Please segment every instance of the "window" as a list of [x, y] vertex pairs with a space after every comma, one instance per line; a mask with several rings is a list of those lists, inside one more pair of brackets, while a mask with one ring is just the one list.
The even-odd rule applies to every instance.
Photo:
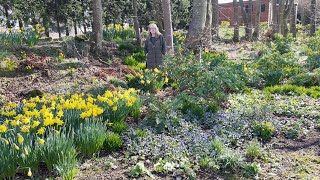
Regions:
[[265, 12], [266, 8], [265, 4], [262, 4], [261, 7], [261, 12]]

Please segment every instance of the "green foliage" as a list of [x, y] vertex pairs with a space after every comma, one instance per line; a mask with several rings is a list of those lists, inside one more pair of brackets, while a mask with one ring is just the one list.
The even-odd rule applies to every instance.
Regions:
[[18, 165], [19, 155], [19, 151], [15, 148], [14, 144], [7, 144], [5, 140], [1, 138], [0, 143], [0, 150], [1, 148], [0, 155], [0, 179], [10, 178], [8, 177], [14, 178], [16, 174], [16, 172]]
[[41, 156], [41, 158], [45, 163], [49, 171], [52, 171], [55, 166], [59, 164], [62, 166], [62, 164], [67, 163], [72, 159], [76, 159], [77, 154], [76, 150], [73, 145], [72, 139], [71, 139], [66, 135], [62, 133], [58, 134], [52, 131], [46, 139], [46, 141], [40, 150]]
[[0, 50], [0, 61], [13, 55], [12, 54], [12, 53], [8, 51]]
[[102, 147], [105, 140], [105, 131], [106, 129], [103, 123], [95, 122], [86, 122], [88, 123], [81, 124], [79, 129], [76, 132], [76, 134], [74, 140], [76, 147], [80, 152], [86, 156], [90, 156], [95, 153], [99, 152], [99, 151]]
[[140, 129], [136, 129], [135, 132], [136, 136], [139, 137], [146, 137], [147, 133], [145, 130]]
[[225, 153], [226, 148], [224, 144], [221, 140], [217, 139], [215, 139], [210, 145], [212, 151], [214, 151], [215, 156], [220, 156], [220, 155]]
[[0, 32], [0, 42], [2, 45], [13, 46], [21, 46], [25, 44], [26, 44], [31, 47], [37, 44], [39, 41], [40, 36], [42, 31], [44, 31], [44, 29], [39, 26], [41, 25], [37, 24], [35, 28], [30, 29], [26, 29], [24, 28], [20, 30], [15, 31], [9, 28], [8, 30], [4, 32]]
[[267, 87], [263, 90], [271, 93], [275, 93], [285, 95], [306, 95], [310, 96], [314, 98], [319, 98], [320, 96], [320, 87], [318, 86], [313, 86], [309, 88], [287, 84], [283, 85], [278, 85], [271, 87]]
[[142, 74], [142, 75], [138, 77], [139, 76], [133, 77], [135, 76], [127, 76], [128, 84], [128, 86], [133, 88], [140, 89], [145, 92], [157, 93], [160, 89], [162, 89], [164, 84], [167, 83], [168, 83], [168, 79], [165, 74], [156, 68], [153, 70], [149, 69], [145, 69]]
[[134, 45], [133, 43], [129, 42], [122, 42], [124, 43], [120, 43], [118, 49], [120, 52], [126, 55], [126, 54], [128, 55], [132, 55], [134, 53], [141, 53], [141, 52], [143, 53], [144, 51], [142, 47], [140, 46]]
[[118, 134], [108, 131], [106, 134], [106, 136], [104, 144], [104, 148], [109, 151], [114, 151], [122, 147], [123, 143], [123, 141], [119, 135], [120, 134]]
[[220, 168], [220, 167], [217, 163], [216, 159], [207, 157], [206, 157], [200, 160], [200, 162], [201, 167], [202, 167], [206, 169], [210, 170], [214, 172], [217, 172]]
[[226, 93], [242, 91], [245, 87], [245, 77], [242, 66], [227, 60], [225, 55], [217, 55], [210, 53], [203, 53], [203, 60], [199, 61], [194, 55], [183, 55], [167, 56], [164, 61], [164, 69], [168, 70], [168, 75], [178, 86], [179, 91], [189, 91], [193, 93], [197, 96], [209, 98], [210, 97], [216, 99], [218, 103], [224, 100], [226, 96]]
[[306, 67], [310, 69], [311, 70], [318, 68], [320, 68], [320, 51], [318, 52], [314, 52], [309, 55], [306, 61]]
[[291, 139], [295, 139], [299, 137], [301, 135], [302, 131], [301, 127], [298, 123], [294, 123], [294, 125], [290, 127], [285, 128], [285, 134], [286, 138]]
[[282, 36], [284, 35], [279, 34], [275, 34], [274, 36], [274, 40], [272, 45], [275, 51], [277, 51], [281, 54], [283, 54], [288, 53], [292, 51], [292, 45], [294, 40], [291, 34], [286, 37]]
[[114, 133], [121, 134], [121, 133], [126, 131], [129, 128], [127, 123], [125, 122], [121, 121], [119, 122], [115, 122], [112, 126], [112, 130]]
[[260, 169], [260, 166], [254, 163], [250, 163], [252, 164], [246, 164], [243, 168], [243, 172], [242, 172], [244, 177], [248, 178], [252, 178], [257, 175]]
[[140, 162], [138, 163], [133, 167], [129, 169], [129, 176], [135, 178], [146, 175], [147, 173], [149, 176], [153, 176], [151, 174], [146, 167], [145, 167], [143, 162]]
[[68, 157], [67, 159], [59, 160], [55, 166], [54, 167], [54, 168], [62, 179], [65, 180], [73, 180], [75, 176], [76, 176], [78, 171], [77, 166], [78, 166], [78, 162], [76, 158], [77, 157]]
[[264, 140], [270, 140], [272, 137], [274, 133], [275, 129], [275, 128], [272, 123], [272, 122], [267, 121], [269, 122], [254, 122], [253, 127], [253, 131], [254, 135], [255, 135]]
[[153, 127], [159, 133], [160, 133], [168, 131], [172, 131], [177, 127], [180, 125], [180, 118], [181, 116], [178, 111], [174, 108], [173, 103], [169, 100], [167, 100], [163, 102], [157, 100], [153, 100], [148, 106], [148, 113], [146, 117], [145, 118], [145, 123], [149, 126]]
[[127, 88], [128, 88], [127, 84], [124, 82], [118, 79], [110, 79], [109, 82], [116, 87]]
[[300, 68], [299, 67], [296, 63], [296, 61], [293, 54], [292, 53], [282, 54], [278, 53], [280, 52], [275, 52], [273, 53], [267, 54], [263, 56], [255, 62], [252, 66], [253, 69], [256, 69], [257, 73], [256, 75], [261, 78], [266, 86], [275, 85], [282, 81], [284, 79], [299, 73], [300, 72]]
[[4, 67], [2, 68], [6, 71], [11, 71], [15, 70], [18, 66], [16, 62], [13, 60], [7, 59], [2, 62]]
[[241, 168], [244, 162], [243, 158], [239, 152], [233, 151], [230, 149], [226, 149], [221, 155], [217, 157], [217, 159], [221, 168], [228, 171], [235, 172]]
[[256, 139], [252, 141], [247, 144], [246, 149], [246, 157], [250, 158], [254, 158], [252, 159], [259, 157], [261, 153], [261, 148], [259, 143]]
[[311, 72], [309, 72], [298, 74], [292, 77], [288, 80], [288, 84], [290, 84], [294, 85], [307, 87], [316, 86], [320, 86], [320, 68], [316, 69], [315, 69]]
[[109, 41], [116, 40], [122, 42], [120, 41], [131, 39], [135, 37], [135, 32], [133, 28], [125, 28], [120, 25], [121, 24], [116, 24], [115, 27], [108, 27], [108, 28], [103, 30], [103, 38], [104, 40]]

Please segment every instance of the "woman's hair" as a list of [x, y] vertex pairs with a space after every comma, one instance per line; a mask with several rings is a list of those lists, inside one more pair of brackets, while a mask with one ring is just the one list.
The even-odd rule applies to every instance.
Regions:
[[159, 31], [159, 29], [155, 23], [150, 23], [152, 24], [149, 24], [148, 28], [149, 28], [148, 32], [149, 30], [149, 37], [150, 35], [151, 37], [150, 28], [155, 28], [156, 30], [155, 35], [156, 33], [156, 36], [162, 35]]

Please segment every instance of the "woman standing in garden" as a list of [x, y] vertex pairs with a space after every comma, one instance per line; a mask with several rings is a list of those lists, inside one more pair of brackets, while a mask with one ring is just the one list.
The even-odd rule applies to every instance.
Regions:
[[145, 46], [144, 49], [147, 56], [147, 61], [146, 66], [148, 69], [152, 69], [157, 68], [162, 64], [163, 55], [165, 55], [166, 50], [166, 46], [164, 38], [162, 34], [160, 33], [158, 28], [156, 24], [153, 23], [149, 25], [149, 34], [145, 42]]

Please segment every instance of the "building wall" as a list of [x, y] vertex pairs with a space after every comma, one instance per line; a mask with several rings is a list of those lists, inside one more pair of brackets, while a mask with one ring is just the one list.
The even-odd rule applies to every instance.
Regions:
[[[219, 4], [220, 8], [219, 13], [220, 24], [221, 22], [222, 21], [229, 21], [232, 26], [234, 18], [234, 13], [233, 4], [231, 1], [231, 3]], [[261, 17], [260, 22], [268, 22], [269, 6], [269, 4], [270, 0], [261, 0], [261, 6], [264, 6], [264, 12], [261, 12]], [[256, 13], [257, 9], [256, 2], [257, 1], [253, 0], [253, 5], [252, 18], [253, 23], [255, 23]], [[238, 1], [239, 8], [238, 6], [239, 20], [239, 22], [242, 26], [243, 22], [242, 13], [240, 6], [240, 4]], [[248, 1], [244, 1], [244, 6], [248, 6]]]

